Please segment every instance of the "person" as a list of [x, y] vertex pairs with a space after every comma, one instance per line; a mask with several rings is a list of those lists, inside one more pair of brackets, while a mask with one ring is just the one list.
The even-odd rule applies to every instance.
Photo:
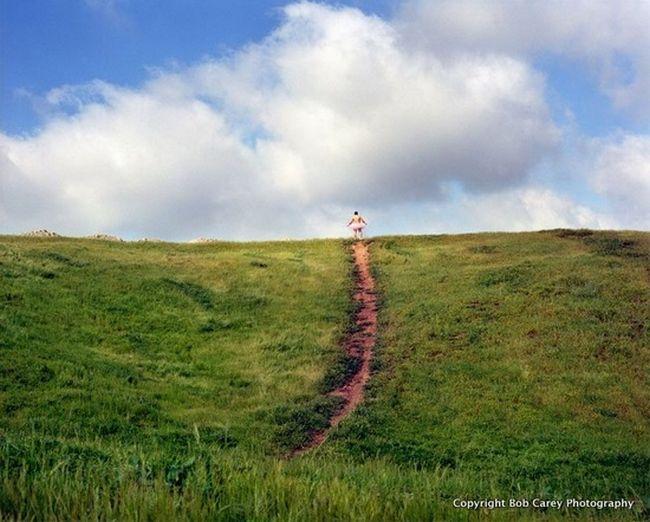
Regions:
[[367, 224], [366, 220], [360, 215], [359, 215], [358, 211], [354, 211], [354, 213], [351, 219], [347, 225], [349, 227], [352, 229], [355, 239], [363, 239], [363, 230]]

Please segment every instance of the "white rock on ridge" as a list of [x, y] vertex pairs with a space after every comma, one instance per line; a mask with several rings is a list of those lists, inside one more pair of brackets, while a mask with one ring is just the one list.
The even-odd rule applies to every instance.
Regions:
[[201, 238], [198, 238], [188, 241], [188, 243], [212, 243], [217, 242], [220, 240], [209, 238], [199, 237]]
[[85, 236], [85, 239], [92, 239], [110, 241], [115, 241], [120, 242], [124, 241], [120, 238], [116, 236], [98, 233], [93, 235], [87, 236]]
[[46, 230], [47, 229], [38, 229], [40, 230], [35, 230], [22, 234], [22, 236], [27, 237], [61, 237], [60, 235], [54, 232]]

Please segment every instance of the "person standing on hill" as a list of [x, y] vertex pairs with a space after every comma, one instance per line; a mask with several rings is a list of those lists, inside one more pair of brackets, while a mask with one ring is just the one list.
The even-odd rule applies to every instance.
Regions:
[[349, 227], [353, 230], [354, 238], [357, 239], [363, 239], [363, 230], [367, 224], [366, 220], [360, 215], [359, 215], [358, 211], [354, 211], [354, 213], [351, 219], [347, 225]]

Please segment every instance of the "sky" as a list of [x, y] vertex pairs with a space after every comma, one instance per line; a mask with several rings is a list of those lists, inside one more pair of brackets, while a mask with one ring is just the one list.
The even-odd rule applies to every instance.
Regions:
[[243, 240], [345, 236], [348, 217], [356, 209], [367, 218], [371, 235], [534, 230], [557, 227], [648, 230], [650, 222], [650, 96], [650, 3], [646, 0], [527, 0], [431, 0], [320, 2], [173, 0], [0, 0], [0, 235], [44, 228], [66, 235], [113, 234], [128, 239], [151, 237], [181, 241], [201, 237]]

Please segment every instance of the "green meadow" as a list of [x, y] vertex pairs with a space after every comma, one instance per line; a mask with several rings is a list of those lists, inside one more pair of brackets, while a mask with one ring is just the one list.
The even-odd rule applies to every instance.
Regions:
[[[365, 402], [335, 430], [323, 446], [306, 455], [287, 460], [288, 451], [307, 442], [311, 431], [324, 427], [338, 403], [324, 394], [339, 385], [353, 363], [342, 356], [339, 341], [351, 325], [353, 273], [348, 240], [192, 244], [128, 243], [60, 238], [0, 237], [0, 520], [433, 520], [602, 518], [620, 520], [644, 519], [650, 499], [650, 402], [648, 325], [650, 286], [650, 233], [554, 230], [541, 232], [387, 237], [371, 239], [372, 264], [380, 297], [380, 332]], [[460, 510], [452, 507], [455, 498], [636, 499], [633, 510]]]

